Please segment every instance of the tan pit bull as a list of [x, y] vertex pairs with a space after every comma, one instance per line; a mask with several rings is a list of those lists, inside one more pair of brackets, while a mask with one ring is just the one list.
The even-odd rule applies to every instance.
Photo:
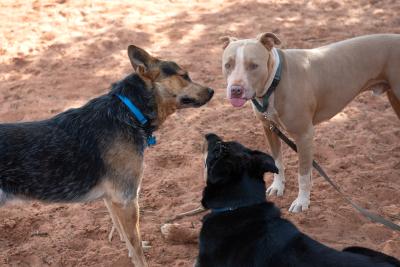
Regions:
[[386, 92], [390, 102], [396, 113], [400, 119], [400, 35], [394, 34], [382, 34], [363, 36], [339, 42], [313, 49], [291, 49], [279, 50], [274, 46], [282, 43], [274, 33], [264, 33], [253, 39], [238, 40], [232, 37], [221, 37], [224, 49], [222, 63], [222, 69], [227, 82], [227, 96], [233, 106], [240, 107], [244, 105], [247, 100], [257, 100], [258, 106], [264, 107], [267, 92], [276, 77], [277, 71], [280, 76], [280, 81], [275, 90], [268, 99], [268, 107], [265, 112], [259, 112], [253, 101], [253, 108], [256, 115], [261, 121], [273, 155], [276, 165], [279, 169], [279, 174], [275, 174], [272, 185], [266, 190], [269, 195], [283, 195], [285, 184], [284, 166], [282, 162], [281, 149], [281, 142], [269, 129], [271, 121], [283, 128], [295, 139], [298, 148], [299, 158], [298, 180], [299, 186], [299, 195], [288, 210], [292, 212], [299, 212], [308, 209], [310, 201], [312, 158], [313, 160], [313, 147], [314, 125], [331, 118], [339, 112], [354, 98], [360, 93], [367, 90], [371, 90], [376, 94]]

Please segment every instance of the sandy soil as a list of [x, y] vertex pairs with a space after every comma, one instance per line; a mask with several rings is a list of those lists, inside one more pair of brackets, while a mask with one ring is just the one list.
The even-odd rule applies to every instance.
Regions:
[[[200, 150], [203, 134], [212, 131], [256, 149], [268, 150], [259, 122], [255, 120], [249, 104], [240, 109], [233, 109], [226, 99], [220, 68], [221, 46], [217, 37], [228, 34], [240, 37], [253, 37], [263, 31], [272, 31], [278, 34], [283, 42], [282, 47], [310, 48], [362, 34], [391, 32], [400, 33], [400, 2], [395, 0], [293, 1], [160, 1], [43, 1], [1, 0], [0, 5], [0, 122], [11, 122], [44, 119], [70, 108], [79, 106], [90, 99], [106, 92], [110, 84], [132, 71], [126, 55], [126, 47], [130, 44], [141, 46], [158, 56], [175, 60], [191, 71], [192, 78], [216, 89], [216, 96], [206, 107], [182, 111], [171, 117], [157, 134], [159, 144], [146, 152], [146, 165], [140, 202], [142, 207], [141, 227], [144, 240], [148, 240], [153, 247], [145, 252], [150, 266], [191, 266], [197, 251], [197, 245], [173, 243], [164, 241], [159, 228], [166, 220], [178, 213], [198, 206], [203, 185]], [[367, 92], [356, 98], [345, 110], [329, 121], [318, 126], [316, 132], [316, 158], [349, 195], [361, 205], [400, 223], [400, 122], [384, 96], [376, 97]], [[124, 246], [116, 237], [110, 244], [106, 238], [112, 223], [102, 201], [87, 204], [59, 205], [46, 205], [31, 203], [21, 206], [0, 208], [0, 266], [131, 266]], [[285, 146], [284, 153], [288, 179], [285, 197], [272, 199], [282, 210], [284, 214], [305, 232], [328, 245], [338, 248], [355, 244], [367, 246], [400, 257], [400, 234], [365, 220], [346, 204], [322, 178], [314, 174], [311, 208], [308, 212], [296, 215], [288, 214], [287, 210], [297, 194], [296, 175], [297, 157]], [[200, 215], [179, 221], [199, 228]]]

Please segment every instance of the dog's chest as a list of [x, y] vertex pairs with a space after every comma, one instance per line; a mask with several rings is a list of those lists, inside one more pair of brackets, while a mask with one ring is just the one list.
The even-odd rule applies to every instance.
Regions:
[[267, 111], [263, 113], [260, 113], [257, 109], [253, 103], [252, 105], [253, 109], [255, 114], [256, 114], [257, 118], [263, 122], [263, 124], [270, 123], [268, 122], [272, 122], [275, 124], [280, 126], [285, 129], [285, 127], [281, 119], [280, 119], [278, 111], [276, 110], [274, 102], [275, 98], [275, 94], [273, 93], [269, 99]]
[[121, 178], [126, 179], [130, 179], [134, 177], [139, 180], [143, 171], [143, 153], [133, 144], [121, 138], [119, 138], [112, 142], [105, 153], [104, 158], [108, 171], [113, 173]]

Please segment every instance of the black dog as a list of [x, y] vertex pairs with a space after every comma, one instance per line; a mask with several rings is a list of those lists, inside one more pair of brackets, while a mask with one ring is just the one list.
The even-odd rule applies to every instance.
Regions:
[[400, 266], [400, 262], [394, 258], [378, 252], [364, 248], [356, 247], [347, 248], [341, 251], [330, 248], [314, 240], [302, 233], [289, 221], [281, 218], [280, 212], [271, 202], [267, 202], [265, 193], [266, 189], [263, 178], [265, 172], [278, 172], [272, 157], [262, 152], [249, 149], [236, 142], [224, 142], [214, 134], [208, 134], [206, 138], [206, 153], [208, 153], [206, 160], [207, 184], [203, 192], [202, 205], [212, 212], [203, 218], [203, 224], [200, 235], [200, 250], [196, 266], [207, 267], [220, 267], [224, 266], [241, 267], [290, 267], [379, 267]]
[[213, 94], [213, 90], [192, 81], [186, 71], [174, 62], [162, 60], [152, 56], [141, 48], [131, 45], [128, 49], [128, 55], [135, 72], [113, 85], [111, 91], [90, 101], [82, 107], [66, 111], [48, 120], [33, 122], [6, 124], [0, 124], [0, 206], [13, 199], [30, 199], [48, 202], [81, 202], [103, 198], [121, 238], [126, 244], [135, 267], [147, 266], [142, 249], [139, 230], [139, 216], [138, 195], [142, 177], [144, 148], [148, 145], [154, 144], [153, 131], [157, 130], [169, 115], [182, 108], [202, 106], [210, 100]]

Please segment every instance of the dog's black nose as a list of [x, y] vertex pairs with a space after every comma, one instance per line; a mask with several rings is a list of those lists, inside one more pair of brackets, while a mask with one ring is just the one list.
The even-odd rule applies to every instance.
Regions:
[[214, 90], [210, 88], [206, 89], [208, 90], [208, 93], [211, 99], [212, 95], [213, 97], [214, 91]]
[[230, 89], [231, 91], [231, 95], [234, 97], [241, 97], [243, 93], [243, 88], [241, 86], [233, 85], [232, 85]]

